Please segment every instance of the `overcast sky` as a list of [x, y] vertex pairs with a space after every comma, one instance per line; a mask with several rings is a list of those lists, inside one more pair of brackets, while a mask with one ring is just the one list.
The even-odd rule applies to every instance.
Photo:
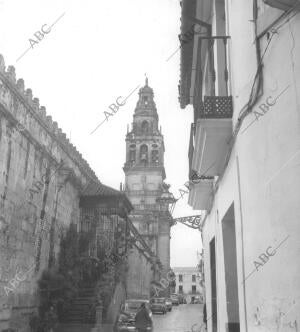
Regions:
[[[171, 190], [176, 197], [180, 197], [179, 190], [188, 179], [188, 148], [190, 124], [192, 120], [192, 108], [181, 110], [178, 101], [178, 89], [180, 52], [176, 53], [169, 61], [165, 61], [179, 46], [178, 36], [180, 29], [180, 6], [178, 0], [117, 0], [113, 1], [95, 0], [0, 0], [0, 53], [4, 56], [6, 65], [15, 65], [17, 78], [24, 78], [26, 88], [31, 88], [35, 97], [39, 98], [40, 104], [45, 106], [47, 111], [79, 150], [103, 183], [118, 189], [120, 182], [124, 182], [124, 174], [122, 168], [125, 161], [125, 136], [127, 129], [127, 124], [131, 124], [133, 112], [138, 98], [137, 90], [128, 99], [124, 106], [92, 135], [91, 131], [105, 119], [104, 113], [118, 96], [126, 96], [139, 85], [143, 86], [146, 72], [149, 79], [149, 85], [153, 88], [166, 150], [165, 154], [166, 182], [171, 184]], [[171, 266], [195, 266], [197, 262], [196, 252], [201, 250], [201, 241], [200, 232], [181, 225], [177, 225], [172, 228], [171, 250]], [[187, 205], [187, 195], [177, 203], [174, 213], [175, 217], [198, 214]], [[42, 29], [47, 32], [53, 23], [51, 30], [43, 39], [31, 47], [29, 39], [38, 40], [33, 34]], [[27, 49], [29, 51], [20, 58]]]

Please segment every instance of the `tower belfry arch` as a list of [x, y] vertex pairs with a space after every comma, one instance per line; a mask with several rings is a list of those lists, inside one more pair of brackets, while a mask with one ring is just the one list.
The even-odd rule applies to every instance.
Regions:
[[132, 125], [126, 136], [126, 160], [123, 168], [125, 175], [125, 191], [134, 208], [130, 216], [132, 222], [155, 256], [153, 259], [157, 261], [160, 267], [159, 271], [151, 266], [147, 260], [134, 248], [131, 251], [129, 258], [129, 265], [127, 287], [127, 292], [129, 297], [149, 297], [151, 282], [160, 278], [162, 274], [167, 273], [170, 268], [170, 229], [173, 223], [167, 204], [160, 200], [163, 194], [168, 190], [168, 186], [164, 181], [166, 177], [164, 165], [164, 139], [158, 124], [159, 119], [155, 103], [153, 90], [149, 85], [148, 77], [146, 75], [144, 87], [140, 88], [138, 93], [139, 97], [134, 112]]

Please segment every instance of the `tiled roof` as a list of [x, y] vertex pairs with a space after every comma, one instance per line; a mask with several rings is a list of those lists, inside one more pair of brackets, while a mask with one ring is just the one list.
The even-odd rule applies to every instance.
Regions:
[[112, 188], [105, 185], [100, 182], [97, 183], [96, 181], [91, 181], [81, 194], [83, 196], [100, 196], [98, 195], [105, 196], [124, 196], [124, 193]]
[[121, 206], [126, 208], [128, 214], [133, 208], [133, 207], [125, 193], [125, 192], [117, 190], [103, 184], [99, 181], [92, 180], [88, 184], [81, 192], [80, 198], [81, 204], [95, 204], [95, 202], [99, 202], [104, 199], [108, 199], [115, 202], [116, 206], [121, 207]]

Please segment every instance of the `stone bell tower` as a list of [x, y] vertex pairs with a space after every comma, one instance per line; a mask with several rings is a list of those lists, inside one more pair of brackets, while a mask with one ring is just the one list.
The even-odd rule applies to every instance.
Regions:
[[[162, 203], [160, 199], [163, 192], [168, 191], [168, 186], [164, 182], [165, 177], [164, 158], [164, 143], [163, 136], [158, 125], [158, 115], [154, 99], [153, 89], [148, 86], [148, 79], [146, 78], [145, 86], [139, 90], [139, 98], [134, 113], [132, 127], [131, 131], [128, 131], [126, 137], [126, 161], [124, 166], [125, 178], [125, 191], [132, 204], [134, 209], [130, 216], [135, 226], [162, 265], [161, 271], [166, 272], [170, 267], [170, 227], [171, 223], [167, 205]], [[129, 265], [127, 289], [128, 296], [134, 296], [145, 297], [150, 295], [150, 282], [159, 278], [154, 272], [147, 260], [135, 249], [129, 257]]]

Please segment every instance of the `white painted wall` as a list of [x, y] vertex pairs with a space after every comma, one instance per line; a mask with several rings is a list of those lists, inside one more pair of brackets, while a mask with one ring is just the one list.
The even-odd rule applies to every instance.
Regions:
[[[300, 109], [299, 101], [300, 91], [300, 65], [299, 61], [300, 51], [300, 13], [282, 26], [274, 36], [265, 55], [263, 71], [263, 94], [253, 111], [260, 111], [259, 106], [270, 95], [272, 102], [288, 85], [289, 87], [278, 99], [275, 105], [263, 116], [242, 133], [243, 129], [256, 118], [252, 113], [247, 116], [239, 133], [228, 165], [215, 196], [213, 207], [206, 221], [203, 232], [204, 238], [205, 272], [207, 307], [207, 317], [211, 317], [210, 296], [210, 270], [209, 241], [216, 236], [217, 267], [218, 321], [219, 331], [225, 331], [225, 325], [227, 321], [222, 233], [221, 223], [224, 215], [234, 201], [236, 230], [238, 274], [238, 283], [241, 331], [297, 331], [295, 324], [300, 325], [300, 264], [299, 260], [300, 244]], [[252, 21], [252, 1], [244, 0], [230, 0], [228, 4], [228, 33], [231, 37], [230, 48], [231, 52], [230, 61], [234, 103], [233, 124], [235, 124], [241, 109], [248, 99], [256, 68], [256, 59], [254, 39], [254, 27]], [[285, 238], [286, 240], [264, 266], [255, 270], [254, 261], [270, 247], [269, 252], [273, 251]], [[267, 36], [263, 36], [261, 46], [262, 53], [268, 42]], [[255, 271], [243, 284], [244, 278], [253, 270]], [[209, 331], [212, 331], [211, 320], [208, 320]]]

